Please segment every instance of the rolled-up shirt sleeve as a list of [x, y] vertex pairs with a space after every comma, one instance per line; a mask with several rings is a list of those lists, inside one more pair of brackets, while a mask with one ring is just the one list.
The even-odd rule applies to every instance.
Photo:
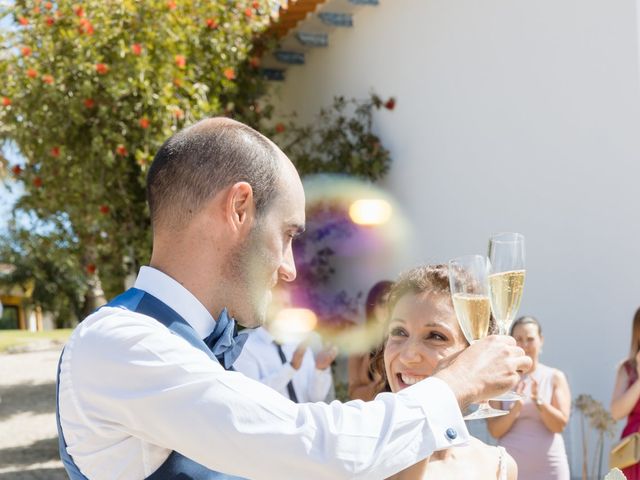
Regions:
[[423, 459], [434, 451], [467, 442], [468, 434], [453, 393], [445, 383], [436, 378], [426, 379], [396, 394], [382, 393], [372, 402], [361, 401], [295, 404], [270, 388], [237, 372], [229, 372], [181, 338], [138, 318], [120, 315], [116, 327], [112, 320], [85, 328], [81, 339], [72, 339], [63, 358], [66, 381], [59, 388], [81, 413], [86, 428], [79, 430], [60, 412], [69, 452], [82, 471], [90, 470], [91, 443], [83, 442], [83, 434], [99, 435], [117, 442], [120, 436], [131, 436], [169, 450], [174, 450], [214, 470], [255, 480], [290, 479], [382, 479]]

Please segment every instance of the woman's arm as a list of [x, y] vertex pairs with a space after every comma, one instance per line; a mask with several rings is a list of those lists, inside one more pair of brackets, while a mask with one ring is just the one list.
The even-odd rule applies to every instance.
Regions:
[[623, 363], [618, 368], [610, 409], [612, 417], [616, 420], [619, 420], [629, 415], [631, 411], [640, 398], [640, 381], [636, 380], [628, 389], [627, 386], [629, 379]]
[[[487, 424], [489, 433], [495, 438], [498, 439], [502, 437], [510, 430], [520, 414], [522, 407], [522, 401], [520, 400], [515, 401], [510, 409], [508, 414], [496, 417], [487, 418]], [[495, 408], [500, 408], [500, 402], [490, 402], [491, 406]]]
[[571, 396], [568, 382], [564, 374], [560, 370], [555, 370], [553, 380], [553, 389], [551, 403], [536, 403], [537, 399], [537, 390], [535, 398], [532, 391], [532, 399], [536, 405], [540, 414], [543, 423], [552, 433], [561, 433], [564, 429], [569, 420], [571, 405]]

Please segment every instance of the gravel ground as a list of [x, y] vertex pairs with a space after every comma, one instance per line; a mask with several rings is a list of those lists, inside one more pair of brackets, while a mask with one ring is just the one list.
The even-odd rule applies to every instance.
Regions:
[[11, 354], [0, 354], [0, 480], [62, 480], [67, 478], [58, 455], [57, 434], [55, 418], [55, 389], [56, 369], [61, 347], [52, 343], [48, 345], [38, 344], [33, 351]]

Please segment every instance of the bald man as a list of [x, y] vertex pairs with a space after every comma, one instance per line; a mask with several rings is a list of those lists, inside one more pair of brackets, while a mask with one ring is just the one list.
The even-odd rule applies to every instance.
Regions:
[[218, 479], [293, 480], [382, 479], [411, 465], [438, 450], [464, 443], [469, 437], [459, 410], [474, 401], [490, 398], [511, 388], [518, 380], [517, 370], [527, 370], [529, 361], [511, 339], [493, 337], [477, 342], [447, 364], [434, 376], [396, 394], [382, 393], [374, 401], [324, 404], [296, 404], [275, 391], [231, 369], [242, 345], [233, 318], [248, 328], [263, 324], [273, 288], [279, 281], [291, 282], [296, 274], [291, 241], [305, 229], [305, 199], [301, 181], [292, 163], [272, 142], [248, 126], [227, 119], [211, 118], [200, 122], [174, 135], [160, 148], [148, 173], [147, 192], [153, 228], [153, 247], [150, 265], [141, 269], [134, 286], [85, 319], [73, 333], [61, 356], [58, 379], [58, 422], [61, 456], [71, 479]]

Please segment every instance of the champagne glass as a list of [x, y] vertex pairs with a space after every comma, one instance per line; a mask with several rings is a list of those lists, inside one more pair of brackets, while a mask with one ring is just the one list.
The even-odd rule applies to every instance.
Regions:
[[[518, 233], [500, 233], [490, 237], [489, 248], [489, 288], [492, 311], [498, 327], [498, 333], [502, 335], [508, 335], [512, 323], [519, 309], [523, 291], [525, 276], [525, 255], [524, 236]], [[493, 400], [510, 401], [520, 399], [520, 395], [511, 390]]]
[[[487, 261], [485, 257], [478, 255], [470, 255], [453, 259], [449, 263], [449, 279], [452, 299], [457, 319], [469, 344], [488, 335], [491, 310], [489, 296]], [[465, 420], [479, 419], [492, 417], [506, 414], [506, 411], [494, 409], [486, 402], [481, 402], [476, 411], [464, 417]]]

